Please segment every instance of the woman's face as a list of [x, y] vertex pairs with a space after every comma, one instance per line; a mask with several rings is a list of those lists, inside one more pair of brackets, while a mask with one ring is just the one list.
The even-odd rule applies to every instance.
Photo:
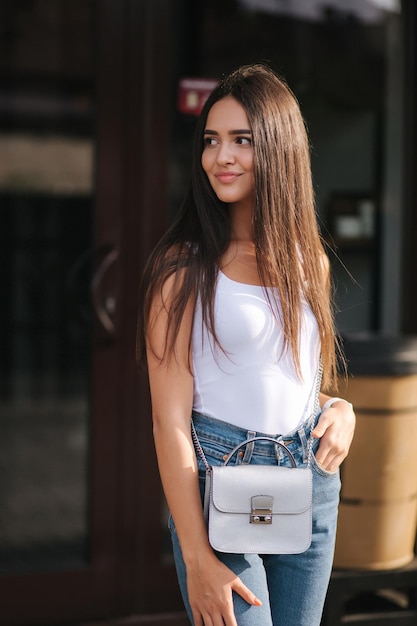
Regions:
[[254, 191], [253, 159], [252, 136], [246, 112], [240, 103], [231, 96], [227, 96], [213, 104], [209, 112], [204, 133], [204, 147], [201, 159], [202, 166], [215, 193], [220, 200], [229, 204], [246, 206], [252, 210]]

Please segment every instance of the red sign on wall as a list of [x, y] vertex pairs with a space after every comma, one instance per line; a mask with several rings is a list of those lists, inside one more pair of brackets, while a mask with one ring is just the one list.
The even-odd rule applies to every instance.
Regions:
[[200, 78], [184, 78], [180, 80], [178, 96], [178, 107], [181, 113], [199, 115], [210, 93], [217, 86], [218, 81], [212, 79]]

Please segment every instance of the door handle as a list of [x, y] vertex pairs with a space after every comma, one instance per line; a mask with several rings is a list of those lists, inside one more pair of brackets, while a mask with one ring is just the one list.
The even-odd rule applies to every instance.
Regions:
[[109, 339], [114, 337], [116, 329], [114, 320], [115, 318], [117, 302], [115, 285], [114, 280], [109, 281], [109, 274], [119, 257], [119, 251], [115, 249], [110, 249], [104, 256], [98, 266], [93, 276], [91, 286], [93, 309], [100, 328], [104, 333], [105, 337]]

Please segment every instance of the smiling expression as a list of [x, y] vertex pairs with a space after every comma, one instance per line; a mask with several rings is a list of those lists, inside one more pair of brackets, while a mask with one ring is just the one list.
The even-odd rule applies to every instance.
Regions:
[[227, 96], [213, 104], [209, 112], [204, 133], [204, 147], [201, 159], [202, 166], [215, 193], [220, 200], [226, 203], [245, 206], [252, 208], [254, 193], [253, 158], [252, 135], [246, 112], [242, 105], [233, 96]]

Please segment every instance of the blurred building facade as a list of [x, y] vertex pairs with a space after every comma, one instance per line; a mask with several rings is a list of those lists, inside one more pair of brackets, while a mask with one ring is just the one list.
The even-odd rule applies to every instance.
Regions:
[[182, 624], [181, 607], [166, 528], [166, 509], [157, 477], [146, 378], [135, 365], [135, 338], [139, 276], [147, 255], [174, 213], [188, 184], [191, 139], [198, 109], [210, 85], [239, 64], [266, 60], [286, 78], [298, 97], [310, 132], [318, 217], [333, 267], [340, 332], [417, 333], [417, 176], [417, 14], [414, 0], [139, 0], [0, 0], [0, 216], [2, 305], [0, 309], [0, 624], [54, 624], [119, 619], [135, 614], [135, 624]]

